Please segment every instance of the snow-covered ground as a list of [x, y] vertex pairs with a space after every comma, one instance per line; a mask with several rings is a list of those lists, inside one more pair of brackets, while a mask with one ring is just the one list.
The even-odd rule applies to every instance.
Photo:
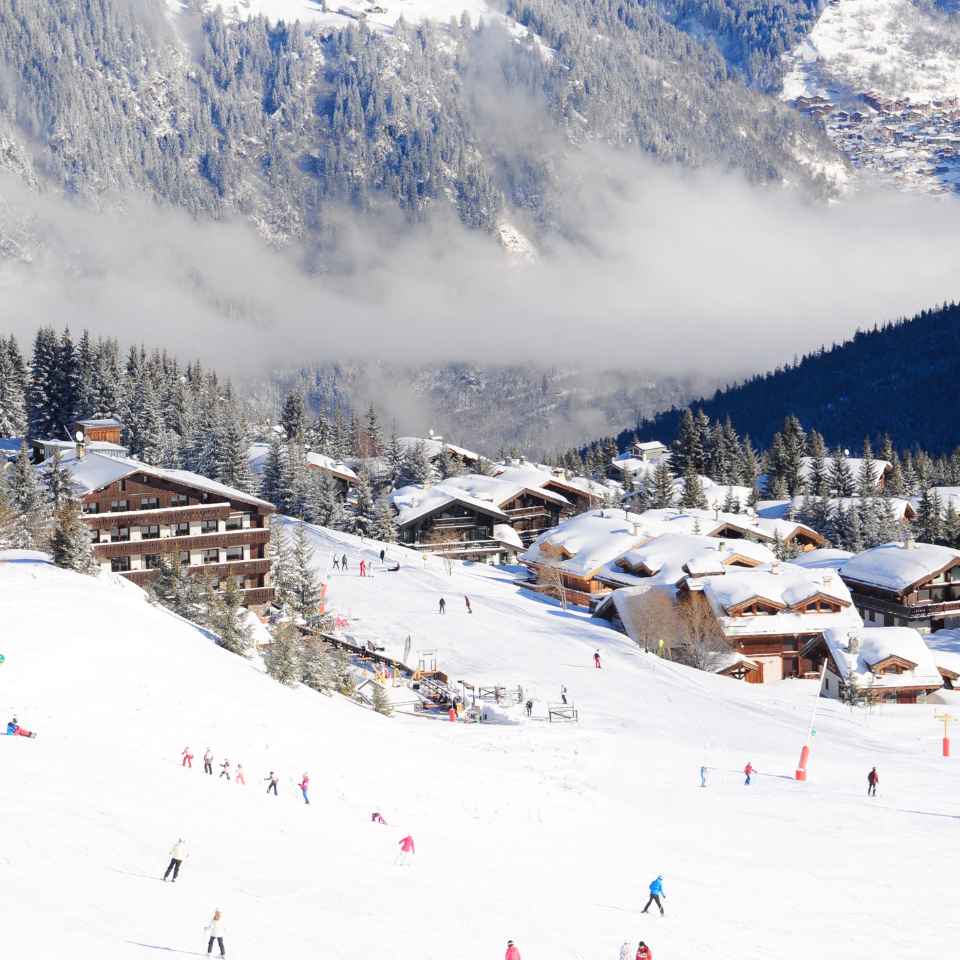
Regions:
[[[414, 651], [433, 650], [451, 679], [525, 685], [538, 700], [537, 715], [564, 683], [582, 713], [580, 724], [549, 724], [538, 718], [509, 725], [467, 725], [399, 715], [389, 719], [335, 697], [280, 687], [253, 665], [216, 648], [199, 632], [145, 601], [137, 587], [106, 577], [94, 582], [26, 557], [0, 566], [0, 707], [40, 733], [36, 740], [0, 737], [0, 792], [4, 813], [0, 857], [0, 928], [5, 957], [176, 958], [205, 950], [204, 923], [217, 906], [225, 912], [228, 957], [261, 959], [292, 954], [354, 960], [380, 955], [406, 960], [499, 958], [509, 937], [516, 940], [526, 960], [614, 960], [623, 941], [647, 940], [657, 959], [707, 957], [725, 960], [939, 956], [960, 934], [949, 900], [960, 764], [941, 758], [933, 706], [885, 707], [866, 715], [823, 700], [808, 784], [791, 779], [811, 708], [812, 684], [795, 681], [760, 687], [695, 672], [644, 654], [604, 625], [516, 588], [508, 571], [421, 558], [394, 546], [397, 574], [379, 569], [379, 545], [311, 528], [321, 567], [334, 551], [350, 555], [352, 571], [329, 577], [328, 598], [357, 636], [375, 638], [394, 653], [409, 633]], [[206, 746], [247, 770], [246, 787], [202, 775], [199, 758]], [[191, 855], [176, 886], [158, 880], [176, 837], [185, 837]], [[668, 916], [641, 916], [647, 882], [663, 872]], [[418, 847], [412, 867], [393, 866], [397, 841], [410, 831]], [[312, 775], [312, 805], [302, 804], [293, 785], [305, 770]], [[267, 797], [261, 779], [272, 768], [281, 774], [281, 796]], [[867, 801], [865, 775], [877, 763], [881, 796]], [[761, 774], [748, 789], [738, 772], [749, 759]], [[193, 771], [180, 768], [178, 754], [189, 743], [195, 755]], [[708, 790], [698, 788], [698, 768], [704, 759], [712, 768]], [[355, 575], [361, 557], [371, 564], [373, 577]], [[378, 808], [390, 826], [368, 822]], [[590, 665], [599, 647], [604, 669]]]

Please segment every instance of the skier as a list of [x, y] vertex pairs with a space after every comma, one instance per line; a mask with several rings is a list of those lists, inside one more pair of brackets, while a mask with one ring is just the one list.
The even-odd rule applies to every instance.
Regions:
[[359, 566], [359, 573], [361, 577], [366, 577], [366, 563], [364, 559], [361, 559]]
[[278, 778], [271, 770], [268, 777], [263, 780], [269, 781], [267, 791], [268, 795], [272, 790], [275, 796], [277, 796], [277, 788]]
[[600, 655], [598, 649], [593, 656], [595, 667], [597, 669], [601, 669], [601, 660]]
[[243, 771], [242, 764], [238, 762], [235, 774], [235, 782], [241, 785], [245, 785], [245, 779]]
[[309, 805], [308, 791], [309, 785], [309, 778], [306, 772], [304, 773], [301, 781], [298, 785], [299, 789], [301, 789], [302, 794], [305, 804]]
[[182, 755], [182, 766], [192, 768], [192, 763], [193, 755], [190, 751], [189, 745], [183, 749]]
[[439, 601], [439, 614], [445, 614], [446, 603], [444, 598], [442, 596]]
[[527, 699], [525, 706], [526, 710], [526, 714], [528, 718], [532, 716], [533, 704], [533, 700]]
[[450, 705], [448, 712], [449, 720], [455, 723], [458, 718], [457, 711], [455, 705]]
[[386, 825], [386, 821], [379, 812], [373, 812], [371, 816], [371, 822]]
[[215, 940], [217, 941], [220, 951], [220, 957], [225, 957], [224, 934], [224, 924], [221, 911], [216, 909], [212, 918], [205, 928], [209, 935], [207, 954], [211, 954]]
[[666, 899], [663, 889], [663, 879], [662, 875], [658, 875], [654, 881], [649, 886], [649, 898], [647, 903], [642, 912], [647, 913], [651, 904], [655, 902], [659, 909], [662, 917], [665, 913], [660, 899]]
[[520, 952], [512, 940], [508, 940], [505, 955], [505, 960], [521, 960]]
[[184, 859], [188, 856], [183, 838], [181, 836], [171, 849], [170, 854], [171, 858], [165, 873], [162, 879], [165, 883], [171, 873], [173, 874], [171, 882], [175, 882], [178, 876], [180, 868]]
[[745, 785], [751, 785], [751, 777], [755, 770], [752, 766], [752, 762], [748, 762], [744, 769], [745, 779]]
[[468, 614], [472, 614], [472, 610], [471, 603], [469, 597], [465, 595], [464, 599], [465, 599], [466, 610]]
[[867, 777], [868, 787], [868, 796], [876, 796], [876, 791], [879, 780], [879, 776], [874, 765]]
[[386, 553], [385, 549], [382, 548], [380, 551], [379, 557], [381, 565], [383, 565], [385, 558]]
[[634, 954], [629, 942], [624, 942], [621, 946], [619, 956], [619, 960], [633, 960]]
[[340, 561], [338, 556], [334, 556], [333, 561], [333, 569], [338, 572], [340, 571]]
[[642, 941], [640, 941], [636, 955], [636, 960], [653, 960], [652, 950]]
[[404, 865], [409, 865], [410, 859], [415, 852], [415, 848], [413, 839], [411, 835], [408, 835], [399, 841], [400, 850], [395, 862]]
[[701, 779], [700, 787], [707, 787], [707, 768], [704, 766], [700, 766], [700, 781]]
[[26, 729], [19, 725], [15, 716], [8, 722], [6, 730], [7, 735], [16, 736], [21, 736], [30, 738], [34, 738], [36, 734]]
[[213, 771], [213, 755], [209, 748], [207, 748], [203, 756], [204, 772], [206, 774], [212, 775]]
[[564, 684], [561, 687], [561, 699], [563, 704], [566, 705], [568, 704], [567, 693], [567, 689]]
[[227, 758], [221, 765], [221, 772], [218, 778], [219, 779], [226, 777], [227, 780], [230, 781], [230, 762]]
[[348, 561], [347, 556], [344, 552], [341, 559], [341, 567], [343, 572], [346, 572], [348, 569]]

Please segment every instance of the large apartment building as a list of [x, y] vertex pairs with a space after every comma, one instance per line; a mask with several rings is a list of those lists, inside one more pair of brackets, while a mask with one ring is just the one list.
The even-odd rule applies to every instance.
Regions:
[[266, 606], [273, 598], [268, 551], [270, 534], [269, 516], [275, 509], [269, 502], [188, 471], [159, 468], [127, 458], [87, 452], [82, 444], [63, 455], [62, 464], [71, 474], [75, 492], [83, 504], [84, 518], [92, 532], [95, 556], [102, 570], [120, 574], [142, 586], [157, 576], [164, 557], [173, 559], [193, 575], [209, 577], [218, 589], [233, 577], [248, 607]]

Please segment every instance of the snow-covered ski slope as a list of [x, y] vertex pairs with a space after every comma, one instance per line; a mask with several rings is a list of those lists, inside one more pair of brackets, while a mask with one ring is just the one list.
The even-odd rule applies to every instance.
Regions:
[[[507, 938], [515, 938], [526, 960], [613, 960], [623, 940], [647, 940], [657, 958], [725, 960], [942, 956], [960, 932], [951, 901], [960, 765], [941, 759], [933, 707], [888, 707], [865, 717], [824, 701], [807, 785], [790, 780], [808, 718], [811, 686], [800, 682], [757, 688], [691, 671], [640, 653], [610, 629], [517, 590], [501, 571], [422, 560], [396, 547], [399, 573], [378, 570], [379, 545], [311, 528], [321, 564], [333, 549], [349, 553], [352, 571], [330, 577], [330, 604], [352, 617], [351, 633], [380, 638], [392, 650], [410, 633], [414, 650], [434, 649], [451, 679], [520, 683], [553, 700], [562, 682], [582, 712], [580, 724], [469, 725], [402, 716], [387, 719], [335, 697], [279, 687], [253, 665], [218, 649], [194, 629], [147, 603], [135, 587], [108, 579], [93, 581], [36, 562], [0, 563], [0, 706], [40, 733], [36, 740], [1, 737], [0, 941], [4, 957], [176, 958], [206, 950], [203, 925], [216, 906], [225, 912], [228, 957], [266, 960], [291, 954], [359, 960], [384, 955], [401, 960], [484, 960], [501, 957]], [[247, 770], [247, 787], [203, 776], [199, 758], [206, 746]], [[191, 854], [176, 886], [160, 883], [170, 845], [184, 836]], [[640, 916], [648, 881], [663, 872], [668, 916]], [[409, 831], [418, 845], [412, 867], [393, 866], [397, 841]], [[874, 762], [881, 772], [880, 797], [867, 801], [865, 775]], [[305, 807], [293, 786], [305, 770], [312, 776], [312, 804]], [[281, 796], [267, 797], [261, 780], [271, 768], [281, 773]], [[748, 789], [738, 772], [748, 759], [761, 773]], [[696, 784], [704, 756], [713, 769], [706, 791]], [[178, 753], [190, 744], [195, 769], [181, 770]], [[355, 576], [359, 558], [370, 560], [374, 577]], [[390, 821], [385, 828], [368, 822], [376, 808]], [[598, 647], [605, 663], [599, 672], [589, 662]], [[435, 612], [440, 594], [449, 602], [444, 618]]]

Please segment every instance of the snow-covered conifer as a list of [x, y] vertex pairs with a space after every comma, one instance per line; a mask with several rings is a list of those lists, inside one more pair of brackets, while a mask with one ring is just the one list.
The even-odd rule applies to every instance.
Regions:
[[294, 538], [291, 559], [290, 605], [294, 615], [306, 625], [311, 626], [315, 625], [321, 617], [320, 609], [322, 595], [320, 581], [315, 569], [314, 551], [307, 536], [306, 525], [299, 523]]
[[375, 519], [375, 505], [369, 475], [364, 467], [358, 473], [358, 481], [354, 493], [355, 499], [353, 511], [353, 530], [360, 535], [369, 535]]
[[650, 507], [656, 509], [666, 508], [674, 505], [675, 497], [674, 478], [668, 465], [665, 461], [660, 461], [654, 471], [652, 481], [648, 486], [648, 498]]
[[265, 663], [268, 674], [283, 685], [293, 686], [302, 678], [303, 666], [301, 660], [301, 643], [299, 630], [292, 622], [278, 624], [272, 631], [272, 640], [265, 657]]
[[54, 529], [51, 546], [53, 561], [57, 566], [87, 575], [95, 575], [98, 571], [98, 565], [94, 557], [90, 529], [84, 521], [80, 502], [73, 498], [63, 498], [56, 512]]
[[393, 543], [397, 541], [398, 533], [394, 510], [388, 498], [384, 496], [379, 499], [377, 503], [372, 526], [369, 533], [372, 538], [382, 542]]

